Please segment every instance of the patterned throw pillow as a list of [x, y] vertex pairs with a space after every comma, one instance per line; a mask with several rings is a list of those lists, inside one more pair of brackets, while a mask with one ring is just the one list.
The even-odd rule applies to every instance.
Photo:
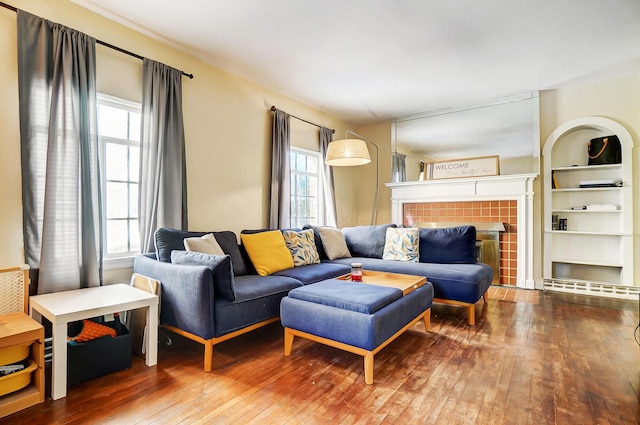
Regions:
[[411, 262], [419, 262], [419, 255], [420, 229], [416, 228], [388, 228], [386, 232], [385, 247], [384, 246], [383, 260], [391, 260]]
[[315, 244], [314, 233], [312, 229], [302, 230], [303, 231], [285, 230], [282, 231], [286, 246], [290, 251], [294, 262], [294, 266], [299, 266], [320, 263], [320, 259]]

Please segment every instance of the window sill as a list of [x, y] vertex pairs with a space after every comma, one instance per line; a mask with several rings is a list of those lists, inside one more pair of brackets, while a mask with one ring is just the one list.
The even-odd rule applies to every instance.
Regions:
[[103, 259], [103, 270], [112, 270], [129, 268], [133, 268], [133, 262], [135, 255], [131, 255], [129, 256], [106, 258]]

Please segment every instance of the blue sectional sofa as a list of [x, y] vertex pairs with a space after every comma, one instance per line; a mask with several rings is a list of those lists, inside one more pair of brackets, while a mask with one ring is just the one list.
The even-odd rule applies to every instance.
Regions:
[[[259, 276], [235, 233], [228, 231], [216, 232], [196, 232], [162, 228], [157, 230], [155, 236], [156, 252], [137, 255], [134, 261], [134, 272], [161, 281], [161, 326], [205, 345], [204, 370], [211, 371], [214, 345], [278, 320], [281, 301], [292, 289], [334, 278], [349, 273], [351, 262], [362, 262], [365, 269], [411, 274], [426, 276], [434, 289], [433, 301], [465, 306], [469, 311], [469, 324], [475, 324], [474, 304], [483, 296], [493, 280], [490, 266], [475, 263], [475, 228], [468, 226], [446, 229], [420, 229], [420, 263], [382, 260], [386, 228], [394, 225], [348, 227], [341, 229], [352, 257], [329, 260], [324, 252], [317, 228], [314, 228], [316, 246], [322, 262], [285, 269], [267, 276]], [[212, 233], [226, 255], [217, 259], [215, 264], [200, 265], [178, 260], [184, 251], [184, 239], [203, 236]]]

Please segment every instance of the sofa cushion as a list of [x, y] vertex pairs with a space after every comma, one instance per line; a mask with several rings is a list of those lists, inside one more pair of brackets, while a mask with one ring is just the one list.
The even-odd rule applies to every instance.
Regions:
[[213, 273], [214, 294], [230, 301], [234, 301], [236, 296], [234, 285], [234, 279], [230, 255], [217, 256], [196, 252], [178, 251], [174, 250], [171, 254], [171, 260], [173, 264], [190, 265], [199, 265], [208, 267]]
[[283, 276], [260, 276], [255, 274], [237, 277], [235, 281], [236, 293], [236, 300], [232, 302], [216, 297], [214, 310], [215, 336], [221, 336], [271, 318], [279, 316], [281, 299], [292, 289], [302, 285], [298, 280]]
[[197, 252], [212, 255], [220, 256], [225, 254], [212, 233], [209, 233], [205, 235], [200, 237], [195, 237], [185, 238], [183, 241], [186, 251], [193, 252]]
[[289, 297], [300, 300], [365, 314], [372, 314], [395, 301], [403, 297], [401, 289], [382, 286], [372, 285], [336, 280], [326, 280], [315, 284], [294, 289], [289, 292]]
[[410, 262], [418, 262], [419, 258], [419, 252], [420, 230], [416, 228], [390, 228], [392, 227], [386, 229], [386, 241], [384, 246], [384, 250], [382, 258], [384, 260], [392, 260]]
[[476, 250], [475, 246], [476, 238], [476, 230], [474, 226], [457, 226], [457, 227], [430, 229], [420, 229], [420, 262], [429, 263], [456, 264], [471, 264], [476, 263]]
[[231, 257], [235, 277], [247, 274], [247, 267], [239, 248], [236, 235], [232, 231], [209, 232], [188, 231], [169, 228], [158, 228], [154, 234], [156, 253], [158, 260], [164, 262], [171, 262], [171, 251], [176, 250], [184, 250], [184, 239], [191, 237], [201, 237], [208, 233], [212, 233], [225, 254], [229, 254]]
[[293, 259], [289, 250], [286, 246], [282, 233], [278, 230], [272, 230], [258, 233], [250, 234], [241, 233], [242, 242], [249, 256], [253, 265], [260, 276], [266, 276], [278, 271], [294, 267]]
[[351, 255], [346, 243], [345, 237], [341, 230], [333, 227], [319, 227], [319, 231], [324, 249], [328, 259], [346, 258], [351, 257]]
[[282, 230], [282, 232], [286, 245], [290, 252], [295, 266], [300, 266], [320, 263], [320, 259], [315, 244], [314, 232], [310, 229], [298, 231], [294, 230]]
[[296, 279], [306, 285], [324, 280], [333, 278], [344, 275], [349, 273], [351, 269], [348, 265], [325, 263], [320, 263], [318, 264], [306, 265], [280, 271], [273, 274], [275, 276], [287, 276]]
[[344, 227], [342, 230], [349, 250], [352, 256], [357, 257], [382, 258], [386, 240], [386, 232], [388, 228], [395, 228], [396, 224], [383, 224], [385, 225]]

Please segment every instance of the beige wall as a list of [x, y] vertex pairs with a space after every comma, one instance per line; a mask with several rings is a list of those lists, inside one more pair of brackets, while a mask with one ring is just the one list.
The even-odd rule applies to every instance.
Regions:
[[[239, 231], [243, 229], [265, 227], [268, 223], [271, 127], [272, 113], [268, 111], [272, 104], [287, 112], [336, 130], [336, 135], [345, 133], [347, 124], [316, 109], [273, 92], [207, 64], [198, 59], [124, 27], [66, 1], [14, 0], [12, 4], [31, 13], [82, 31], [104, 41], [194, 74], [194, 80], [183, 78], [183, 101], [187, 156], [189, 223], [191, 229]], [[3, 77], [0, 81], [0, 126], [2, 130], [0, 164], [0, 267], [22, 263], [22, 209], [21, 205], [16, 42], [16, 13], [0, 7], [0, 60], [3, 64]], [[105, 93], [133, 100], [140, 100], [142, 62], [112, 50], [98, 46], [98, 89]], [[343, 181], [349, 174], [337, 172], [336, 179], [341, 225], [354, 224], [355, 215], [350, 212], [353, 199], [349, 183]], [[292, 120], [292, 141], [302, 147], [317, 150], [317, 128]], [[105, 280], [127, 280], [131, 270], [106, 273]]]

